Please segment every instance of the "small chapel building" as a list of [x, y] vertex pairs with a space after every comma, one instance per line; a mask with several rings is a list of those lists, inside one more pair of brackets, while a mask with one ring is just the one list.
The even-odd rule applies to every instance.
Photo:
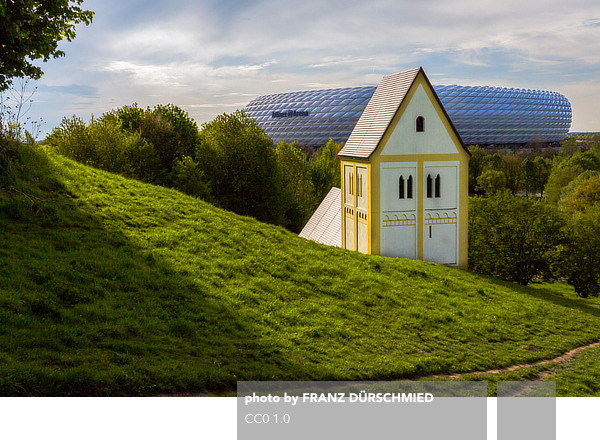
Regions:
[[[326, 207], [321, 204], [300, 235], [321, 242], [323, 237], [329, 237], [327, 243], [363, 253], [422, 260], [466, 268], [468, 256], [468, 165], [470, 155], [421, 67], [383, 77], [345, 145], [340, 152], [342, 179], [341, 189], [333, 189], [326, 199]], [[331, 236], [340, 236], [341, 242], [332, 241]]]

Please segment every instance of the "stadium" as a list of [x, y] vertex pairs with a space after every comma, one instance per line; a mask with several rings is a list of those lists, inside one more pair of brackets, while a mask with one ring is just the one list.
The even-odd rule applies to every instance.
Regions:
[[[567, 98], [558, 92], [538, 90], [482, 86], [436, 85], [434, 89], [465, 145], [478, 145], [505, 147], [520, 146], [533, 142], [551, 145], [559, 143], [564, 140], [569, 131], [572, 119], [571, 106]], [[296, 141], [303, 145], [317, 147], [325, 145], [331, 137], [337, 143], [346, 141], [377, 87], [359, 87], [304, 91], [266, 95], [255, 98], [244, 109], [263, 129], [275, 143], [282, 141], [291, 142]]]

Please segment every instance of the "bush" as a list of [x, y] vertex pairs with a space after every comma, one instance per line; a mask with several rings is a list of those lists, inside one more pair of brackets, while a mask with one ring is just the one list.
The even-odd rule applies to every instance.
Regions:
[[198, 197], [205, 200], [209, 198], [210, 194], [210, 188], [207, 182], [204, 174], [195, 160], [188, 156], [184, 156], [183, 158], [176, 160], [173, 169], [173, 175], [172, 179], [174, 187], [187, 194]]
[[583, 212], [575, 212], [569, 217], [565, 230], [566, 240], [560, 254], [560, 262], [557, 266], [557, 273], [567, 278], [568, 283], [572, 285], [578, 295], [585, 298], [598, 296], [600, 291], [600, 204], [597, 203]]
[[317, 200], [315, 196], [315, 192], [309, 171], [309, 165], [307, 157], [300, 146], [296, 143], [289, 144], [282, 141], [276, 147], [277, 166], [282, 180], [282, 197], [283, 214], [285, 221], [284, 226], [294, 232], [299, 233], [315, 209], [317, 204]]
[[143, 140], [138, 132], [122, 132], [117, 116], [113, 113], [108, 113], [97, 119], [92, 119], [88, 126], [79, 118], [64, 119], [60, 126], [52, 131], [46, 141], [50, 148], [60, 154], [81, 162], [112, 172], [116, 172], [132, 177], [144, 179], [149, 170], [156, 169], [155, 155], [152, 145]]
[[125, 106], [117, 110], [116, 113], [121, 129], [130, 133], [139, 133], [143, 139], [153, 146], [159, 167], [153, 170], [153, 175], [146, 177], [149, 181], [163, 185], [175, 185], [171, 181], [171, 172], [176, 161], [181, 160], [184, 156], [193, 157], [198, 146], [199, 140], [198, 127], [186, 112], [179, 107], [171, 104], [167, 105], [158, 105], [151, 109], [142, 110], [136, 104]]
[[263, 221], [282, 225], [283, 221], [281, 198], [281, 182], [277, 167], [275, 152], [272, 141], [257, 124], [254, 120], [242, 111], [237, 111], [231, 114], [220, 115], [214, 120], [203, 125], [200, 134], [200, 145], [196, 152], [196, 158], [208, 179], [214, 199], [224, 208], [242, 215], [248, 215]]
[[477, 181], [477, 185], [476, 190], [477, 190], [490, 195], [499, 191], [503, 191], [505, 184], [505, 177], [503, 172], [497, 170], [491, 169], [487, 169], [478, 176]]
[[581, 174], [586, 171], [600, 171], [600, 158], [594, 152], [590, 151], [583, 152], [577, 151], [571, 156], [566, 158], [562, 157], [555, 158], [554, 164], [546, 185], [545, 190], [549, 201], [556, 204], [565, 196], [565, 190], [570, 183]]
[[341, 162], [338, 156], [339, 152], [344, 144], [336, 144], [331, 138], [326, 145], [318, 150], [319, 151], [310, 158], [309, 165], [310, 174], [315, 193], [317, 202], [322, 201], [331, 189], [333, 187], [341, 187]]
[[528, 284], [534, 276], [541, 275], [550, 278], [552, 274], [551, 270], [552, 256], [561, 242], [561, 230], [562, 222], [559, 212], [555, 207], [536, 200], [512, 196], [504, 192], [500, 192], [488, 197], [475, 197], [470, 201], [469, 222], [469, 265], [474, 271], [495, 276], [524, 285]]
[[561, 202], [561, 208], [566, 215], [568, 220], [565, 230], [565, 244], [561, 252], [557, 272], [567, 279], [568, 283], [572, 285], [581, 297], [599, 296], [600, 290], [600, 173], [587, 171], [574, 180], [567, 190], [567, 194]]
[[571, 216], [576, 212], [584, 213], [589, 209], [600, 203], [600, 172], [594, 171], [588, 171], [583, 173], [571, 182], [564, 191], [564, 196], [560, 203], [562, 210]]

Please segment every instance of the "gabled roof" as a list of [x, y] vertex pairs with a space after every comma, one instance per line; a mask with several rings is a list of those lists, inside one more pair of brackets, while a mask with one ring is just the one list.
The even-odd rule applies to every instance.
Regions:
[[368, 159], [375, 151], [417, 77], [419, 73], [423, 73], [423, 75], [450, 124], [463, 149], [468, 152], [427, 77], [421, 67], [419, 67], [383, 77], [344, 146], [337, 156], [361, 159]]
[[311, 217], [298, 236], [323, 244], [338, 247], [342, 246], [341, 218], [342, 213], [341, 202], [341, 189], [333, 187], [321, 203], [315, 212]]

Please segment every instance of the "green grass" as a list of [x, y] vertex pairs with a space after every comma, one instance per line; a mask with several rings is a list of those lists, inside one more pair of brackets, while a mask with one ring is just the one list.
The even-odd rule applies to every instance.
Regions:
[[554, 357], [570, 349], [600, 339], [600, 305], [597, 300], [578, 299], [568, 286], [541, 284], [524, 287], [453, 268], [422, 262], [363, 255], [312, 243], [280, 228], [227, 212], [175, 191], [130, 180], [50, 154], [52, 172], [61, 190], [54, 193], [53, 212], [21, 217], [0, 216], [0, 395], [143, 395], [231, 390], [238, 380], [329, 380], [413, 378], [431, 374], [489, 369]]

